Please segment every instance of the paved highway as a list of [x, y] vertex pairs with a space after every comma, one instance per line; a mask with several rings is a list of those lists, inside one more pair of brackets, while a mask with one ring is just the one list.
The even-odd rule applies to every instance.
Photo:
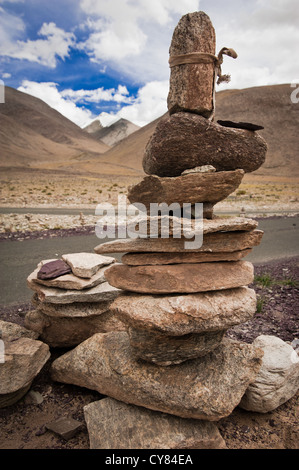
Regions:
[[[5, 305], [30, 301], [33, 292], [26, 287], [26, 278], [33, 271], [40, 260], [55, 258], [67, 253], [87, 251], [92, 252], [94, 247], [101, 242], [95, 235], [84, 236], [78, 236], [59, 238], [27, 240], [21, 242], [17, 241], [4, 241], [0, 242], [0, 258], [1, 262], [0, 279], [0, 305]], [[254, 248], [252, 252], [246, 259], [256, 264], [265, 263], [270, 261], [299, 256], [299, 217], [267, 219], [260, 220], [259, 229], [264, 230], [264, 235], [260, 245]], [[116, 259], [120, 259], [121, 255], [115, 255]]]

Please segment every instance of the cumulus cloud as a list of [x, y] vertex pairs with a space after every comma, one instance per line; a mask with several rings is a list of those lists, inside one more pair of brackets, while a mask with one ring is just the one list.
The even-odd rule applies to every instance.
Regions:
[[82, 127], [88, 121], [95, 119], [95, 117], [91, 111], [78, 106], [71, 100], [62, 96], [57, 88], [58, 84], [51, 82], [45, 82], [39, 83], [32, 81], [24, 80], [18, 90], [36, 97], [42, 100], [73, 122]]
[[117, 113], [101, 113], [99, 116], [100, 120], [104, 126], [110, 125], [113, 122], [121, 118], [127, 119], [137, 125], [143, 126], [159, 117], [167, 111], [167, 103], [166, 103], [168, 91], [168, 81], [152, 81], [139, 89], [137, 97], [132, 102], [130, 105], [122, 107]]
[[119, 85], [117, 89], [113, 88], [109, 89], [105, 89], [101, 87], [97, 89], [90, 90], [86, 90], [82, 89], [78, 90], [66, 89], [61, 92], [61, 96], [64, 98], [69, 99], [76, 103], [78, 102], [83, 103], [99, 103], [102, 101], [121, 103], [131, 103], [133, 98], [129, 96], [129, 92], [125, 86]]
[[14, 23], [16, 17], [7, 13], [0, 7], [0, 13], [2, 9], [5, 17], [1, 19], [1, 26], [5, 25], [0, 35], [1, 40], [3, 37], [0, 47], [0, 52], [3, 56], [7, 56], [12, 58], [26, 60], [39, 63], [52, 68], [56, 67], [57, 57], [63, 59], [69, 55], [70, 48], [75, 45], [75, 37], [73, 33], [66, 32], [62, 29], [57, 27], [55, 23], [44, 23], [38, 32], [38, 35], [46, 39], [28, 40], [24, 41], [19, 39], [15, 40], [14, 36], [19, 32], [24, 31], [25, 27], [23, 21], [19, 19]]
[[168, 49], [173, 29], [181, 15], [191, 11], [196, 11], [199, 6], [199, 0], [182, 0], [178, 3], [171, 0], [114, 0], [113, 2], [106, 0], [99, 2], [95, 0], [80, 0], [81, 9], [89, 16], [85, 24], [90, 33], [88, 39], [79, 45], [88, 54], [93, 62], [102, 63], [107, 60], [115, 69], [141, 83], [153, 80], [162, 80], [168, 77]]
[[231, 73], [232, 79], [229, 85], [217, 87], [219, 90], [225, 88], [242, 88], [280, 83], [289, 83], [296, 75], [297, 64], [294, 59], [297, 55], [296, 47], [299, 41], [299, 32], [298, 25], [299, 14], [297, 0], [257, 0], [248, 12], [240, 11], [238, 16], [227, 20], [216, 28], [218, 48], [225, 46], [232, 47], [238, 52], [238, 59], [234, 61], [228, 58], [224, 58], [223, 71]]

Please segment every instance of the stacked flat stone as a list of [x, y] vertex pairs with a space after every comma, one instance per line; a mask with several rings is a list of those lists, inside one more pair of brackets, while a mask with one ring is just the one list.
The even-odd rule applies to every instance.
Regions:
[[25, 318], [25, 327], [40, 334], [40, 339], [52, 347], [70, 347], [75, 346], [96, 333], [124, 329], [123, 324], [115, 318], [110, 309], [111, 302], [117, 297], [119, 290], [108, 284], [105, 277], [105, 272], [108, 266], [115, 262], [115, 258], [89, 253], [75, 253], [63, 255], [60, 261], [62, 266], [61, 275], [58, 271], [47, 276], [40, 276], [41, 267], [50, 266], [59, 260], [42, 260], [27, 279], [27, 286], [35, 292], [32, 300], [33, 310], [29, 311]]
[[[267, 145], [264, 140], [253, 131], [223, 127], [213, 122], [215, 68], [214, 64], [182, 64], [172, 68], [168, 104], [170, 115], [159, 123], [145, 150], [143, 167], [148, 176], [129, 190], [128, 198], [132, 204], [143, 203], [146, 209], [146, 221], [151, 224], [150, 203], [203, 204], [203, 243], [200, 248], [186, 249], [185, 242], [191, 239], [162, 236], [112, 241], [95, 247], [96, 254], [124, 253], [120, 263], [115, 263], [106, 269], [105, 276], [110, 285], [122, 291], [112, 303], [111, 308], [126, 327], [126, 331], [96, 334], [52, 363], [51, 373], [54, 380], [90, 388], [117, 401], [95, 404], [96, 421], [100, 424], [93, 446], [99, 447], [103, 420], [112, 413], [112, 423], [121, 414], [130, 424], [130, 432], [138, 442], [142, 441], [131, 431], [137, 410], [129, 405], [121, 405], [118, 401], [183, 418], [199, 419], [198, 426], [205, 435], [203, 421], [216, 421], [229, 415], [240, 402], [249, 385], [254, 382], [261, 367], [263, 351], [253, 345], [231, 340], [225, 337], [225, 332], [233, 326], [252, 319], [256, 310], [256, 296], [254, 291], [247, 287], [253, 280], [253, 265], [243, 259], [261, 240], [263, 232], [257, 229], [257, 221], [243, 218], [213, 218], [213, 206], [237, 189], [245, 173], [256, 169], [264, 162]], [[215, 32], [206, 13], [197, 12], [183, 16], [174, 33], [170, 50], [171, 56], [200, 51], [215, 55]], [[214, 438], [207, 442], [194, 437], [195, 446], [213, 446], [219, 437], [213, 427]], [[85, 413], [88, 424], [94, 433], [95, 423], [90, 417], [90, 409], [86, 408]], [[174, 216], [167, 219], [171, 226], [175, 226]], [[176, 421], [174, 426], [182, 430], [181, 422]], [[172, 446], [184, 446], [179, 439]], [[182, 431], [187, 446], [188, 436]], [[122, 437], [127, 431], [122, 427]]]
[[[147, 222], [151, 222], [150, 203], [185, 204], [203, 203], [203, 245], [199, 248], [185, 249], [186, 238], [145, 238], [107, 243], [94, 248], [97, 253], [124, 252], [121, 264], [116, 264], [107, 270], [106, 276], [109, 284], [129, 292], [119, 296], [113, 304], [116, 314], [127, 325], [133, 356], [164, 366], [179, 363], [192, 358], [202, 357], [220, 345], [227, 329], [239, 323], [248, 321], [255, 314], [256, 300], [254, 291], [245, 287], [253, 281], [253, 264], [242, 260], [254, 246], [259, 244], [263, 233], [257, 229], [257, 222], [249, 219], [235, 218], [225, 219], [213, 218], [213, 204], [223, 200], [240, 185], [245, 172], [255, 170], [263, 163], [267, 146], [264, 140], [253, 131], [223, 127], [208, 120], [214, 110], [214, 94], [215, 64], [181, 64], [172, 68], [168, 101], [170, 116], [159, 123], [146, 148], [143, 163], [144, 171], [149, 174], [140, 183], [129, 190], [128, 198], [132, 204], [144, 204], [149, 215]], [[170, 49], [170, 57], [202, 52], [215, 55], [215, 32], [208, 16], [201, 11], [183, 16], [174, 32]]]

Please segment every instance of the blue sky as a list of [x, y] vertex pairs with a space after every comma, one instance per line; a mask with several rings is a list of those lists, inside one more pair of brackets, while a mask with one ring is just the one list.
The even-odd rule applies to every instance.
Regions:
[[122, 116], [139, 125], [145, 125], [165, 112], [169, 81], [168, 51], [173, 31], [182, 14], [203, 9], [210, 17], [216, 30], [217, 51], [224, 46], [234, 48], [238, 54], [238, 60], [224, 59], [223, 73], [231, 73], [232, 79], [230, 83], [216, 87], [219, 91], [226, 88], [241, 88], [291, 82], [298, 79], [299, 71], [295, 59], [298, 55], [296, 48], [299, 41], [299, 12], [297, 0], [229, 0], [225, 2], [217, 0], [13, 0], [0, 0], [0, 78], [7, 85], [41, 98], [81, 127], [98, 117], [105, 126]]

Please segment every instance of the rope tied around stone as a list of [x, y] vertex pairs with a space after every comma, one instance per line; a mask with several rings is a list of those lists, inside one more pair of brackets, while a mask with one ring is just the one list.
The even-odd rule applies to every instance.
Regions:
[[231, 48], [223, 47], [216, 57], [214, 54], [202, 52], [196, 52], [184, 54], [170, 56], [169, 60], [169, 64], [170, 68], [177, 66], [186, 64], [213, 63], [215, 64], [215, 68], [217, 68], [217, 76], [218, 78], [217, 83], [218, 85], [223, 82], [229, 82], [231, 78], [230, 75], [222, 75], [221, 70], [221, 66], [223, 62], [223, 54], [233, 58], [237, 58], [237, 53]]

